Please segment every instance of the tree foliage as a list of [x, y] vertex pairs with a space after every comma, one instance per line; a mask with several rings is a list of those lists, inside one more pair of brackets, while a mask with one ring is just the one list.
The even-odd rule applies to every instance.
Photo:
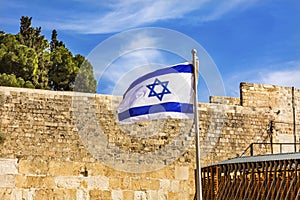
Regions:
[[8, 74], [2, 73], [4, 74], [0, 74], [0, 85], [4, 86], [15, 87], [33, 88], [35, 88], [33, 84], [29, 81], [27, 81], [25, 82], [23, 78], [19, 77], [18, 79], [14, 74]]
[[[0, 30], [0, 85], [16, 87], [26, 87], [33, 88], [70, 91], [74, 89], [75, 81], [81, 84], [80, 88], [86, 88], [81, 92], [95, 92], [96, 88], [96, 82], [93, 75], [93, 67], [83, 56], [79, 55], [73, 56], [72, 52], [68, 50], [63, 42], [57, 39], [58, 34], [56, 30], [52, 31], [51, 41], [49, 43], [41, 33], [41, 27], [32, 28], [31, 24], [32, 18], [24, 16], [20, 20], [20, 31], [16, 35], [12, 34], [7, 34], [3, 31]], [[80, 82], [76, 80], [80, 78]]]
[[49, 77], [51, 81], [50, 86], [52, 89], [57, 90], [72, 90], [75, 81], [77, 70], [78, 72], [79, 67], [74, 61], [74, 59], [71, 53], [63, 46], [57, 46], [53, 51], [51, 55], [51, 58], [52, 64], [49, 70]]
[[77, 91], [82, 92], [95, 93], [96, 85], [96, 81], [93, 74], [93, 68], [90, 62], [80, 55], [76, 55], [75, 58], [75, 62], [76, 62], [78, 66], [80, 66], [78, 73], [77, 72], [76, 82], [74, 86], [74, 89]]
[[50, 47], [51, 52], [53, 52], [55, 48], [61, 46], [65, 46], [63, 42], [58, 40], [57, 38], [57, 34], [58, 35], [56, 30], [54, 29], [52, 32], [51, 38]]

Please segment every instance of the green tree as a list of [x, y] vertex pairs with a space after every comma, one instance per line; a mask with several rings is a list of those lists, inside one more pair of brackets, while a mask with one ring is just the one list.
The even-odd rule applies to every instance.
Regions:
[[93, 68], [90, 62], [83, 57], [84, 56], [77, 54], [74, 59], [77, 64], [79, 68], [79, 70], [77, 74], [74, 89], [74, 91], [91, 93], [95, 93], [96, 91], [96, 81], [94, 77], [93, 70]]
[[51, 65], [49, 49], [49, 44], [48, 42], [42, 34], [41, 36], [41, 27], [39, 27], [33, 28], [31, 25], [32, 17], [22, 16], [20, 20], [20, 31], [18, 35], [18, 39], [20, 43], [34, 49], [36, 53], [38, 60], [38, 67], [35, 72], [33, 77], [32, 78], [32, 82], [36, 88], [45, 89], [49, 89], [48, 84], [48, 76], [49, 66]]
[[4, 86], [15, 87], [21, 87], [22, 82], [24, 84], [24, 80], [22, 81], [22, 79], [17, 79], [15, 75], [13, 74], [8, 74], [8, 75], [4, 73], [5, 74], [0, 74], [0, 85]]
[[35, 28], [31, 27], [31, 23], [32, 17], [22, 16], [20, 20], [20, 25], [19, 38], [18, 38], [21, 44], [23, 44], [29, 47], [31, 47], [33, 46], [32, 41], [34, 33], [34, 29]]
[[58, 90], [73, 90], [76, 79], [78, 91], [89, 92], [95, 92], [96, 88], [96, 82], [93, 75], [93, 67], [83, 56], [79, 55], [74, 56], [66, 47], [65, 44], [57, 39], [57, 32], [54, 28], [52, 32], [51, 40], [50, 44], [41, 33], [41, 27], [33, 28], [31, 25], [32, 17], [22, 16], [20, 20], [20, 29], [19, 33], [15, 35], [6, 33], [0, 30], [0, 72], [1, 78], [0, 85], [19, 87], [25, 87]]
[[0, 73], [13, 74], [17, 77], [22, 77], [26, 81], [32, 81], [36, 85], [37, 79], [36, 74], [38, 67], [38, 58], [36, 53], [34, 49], [21, 44], [17, 41], [15, 36], [10, 34], [5, 35], [1, 35], [0, 40], [1, 43], [0, 48]]
[[50, 50], [52, 53], [55, 48], [56, 47], [61, 46], [65, 46], [63, 42], [58, 40], [57, 38], [57, 34], [58, 35], [56, 30], [54, 29], [52, 32], [50, 46]]
[[79, 68], [78, 67], [74, 61], [72, 53], [66, 48], [63, 46], [57, 46], [51, 53], [51, 60], [52, 64], [49, 70], [49, 85], [52, 90], [64, 90], [68, 91], [73, 89], [75, 78]]
[[46, 51], [38, 55], [38, 68], [36, 72], [36, 77], [35, 75], [36, 81], [35, 88], [42, 89], [50, 89], [49, 85], [48, 87], [49, 78], [48, 73], [49, 73], [49, 69], [52, 63], [51, 60], [51, 53]]
[[41, 27], [39, 27], [33, 28], [31, 25], [32, 17], [22, 16], [20, 20], [20, 30], [17, 36], [20, 43], [28, 47], [32, 48], [38, 53], [43, 52], [49, 45], [47, 41], [41, 33]]
[[17, 87], [34, 88], [34, 86], [30, 81], [26, 81], [26, 83], [21, 77], [17, 78], [14, 74], [7, 74], [3, 73], [5, 74], [0, 74], [0, 85], [2, 86]]

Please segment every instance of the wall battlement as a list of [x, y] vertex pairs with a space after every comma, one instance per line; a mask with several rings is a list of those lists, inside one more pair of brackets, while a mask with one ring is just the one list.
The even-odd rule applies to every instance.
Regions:
[[[25, 89], [21, 88], [0, 87], [0, 131], [6, 138], [3, 144], [0, 144], [0, 199], [134, 199], [193, 199], [194, 193], [194, 167], [195, 163], [194, 132], [192, 121], [171, 119], [141, 123], [119, 127], [116, 116], [116, 108], [121, 98], [105, 95]], [[244, 150], [253, 142], [269, 142], [271, 134], [274, 142], [299, 142], [300, 136], [299, 117], [300, 90], [287, 87], [246, 83], [240, 83], [240, 89], [241, 93], [239, 98], [231, 97], [210, 97], [210, 103], [198, 103], [201, 146], [201, 165], [204, 166], [235, 157], [242, 154], [250, 154]], [[266, 146], [261, 146], [259, 153], [263, 154], [270, 149]], [[99, 126], [103, 134], [98, 136]], [[294, 110], [296, 125], [293, 124]], [[284, 150], [292, 151], [293, 147]]]

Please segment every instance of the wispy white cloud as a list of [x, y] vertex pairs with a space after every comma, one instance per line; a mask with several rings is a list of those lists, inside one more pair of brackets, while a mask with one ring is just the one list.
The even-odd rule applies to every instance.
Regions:
[[[98, 76], [99, 82], [104, 82], [107, 84], [98, 86], [98, 91], [101, 93], [105, 93], [110, 94], [119, 95], [123, 94], [126, 89], [133, 80], [142, 75], [160, 67], [160, 65], [155, 63], [164, 63], [164, 57], [159, 49], [153, 49], [141, 48], [143, 47], [156, 46], [158, 41], [156, 38], [150, 36], [145, 32], [140, 32], [139, 34], [129, 37], [122, 41], [119, 53], [115, 56], [114, 61], [110, 64], [104, 69], [101, 64], [96, 64], [96, 70], [100, 77]], [[94, 52], [94, 54], [98, 55], [98, 52]]]
[[269, 71], [263, 74], [261, 73], [260, 75], [262, 84], [263, 83], [268, 84], [272, 84], [276, 85], [292, 87], [292, 86], [296, 87], [300, 89], [300, 61], [294, 61], [290, 62], [280, 64], [282, 65], [281, 69], [272, 71]]
[[[144, 1], [132, 0], [115, 0], [105, 4], [91, 0], [86, 2], [90, 7], [94, 7], [91, 12], [78, 11], [74, 17], [73, 13], [69, 19], [67, 16], [64, 9], [64, 17], [55, 22], [52, 18], [44, 22], [45, 26], [51, 26], [65, 30], [72, 30], [83, 33], [107, 33], [116, 32], [140, 26], [149, 25], [154, 22], [172, 19], [180, 19], [187, 16], [191, 12], [196, 11], [200, 21], [204, 21], [217, 20], [227, 13], [235, 9], [240, 9], [246, 7], [257, 1], [255, 0], [229, 0], [225, 2], [204, 0], [193, 0], [189, 1], [173, 0], [162, 1], [158, 0], [148, 0]], [[81, 3], [84, 3], [80, 0], [75, 0]]]
[[231, 0], [229, 1], [224, 1], [216, 3], [216, 1], [212, 1], [210, 5], [213, 7], [209, 9], [207, 14], [202, 16], [202, 21], [211, 21], [216, 20], [220, 18], [227, 13], [233, 10], [238, 10], [240, 11], [252, 5], [258, 1], [256, 0]]
[[[85, 17], [77, 20], [73, 20], [61, 23], [55, 24], [62, 29], [73, 30], [86, 33], [106, 33], [115, 32], [143, 25], [148, 24], [161, 20], [181, 18], [187, 13], [191, 11], [196, 10], [201, 5], [207, 1], [205, 0], [198, 1], [194, 0], [187, 3], [179, 0], [171, 1], [135, 1], [130, 0], [124, 1], [120, 0], [118, 1], [114, 1], [106, 5], [107, 12], [103, 14], [95, 13], [95, 12], [88, 14], [84, 13]], [[103, 5], [94, 5], [99, 6], [99, 10], [103, 10]]]
[[266, 65], [264, 67], [260, 66], [253, 67], [253, 69], [246, 71], [242, 71], [238, 73], [232, 74], [224, 78], [227, 88], [226, 90], [230, 96], [239, 96], [239, 89], [238, 87], [240, 82], [245, 82], [261, 84], [270, 84], [274, 85], [291, 87], [295, 87], [300, 89], [300, 61], [298, 60], [296, 61], [291, 61]]
[[224, 94], [224, 86], [217, 67], [203, 47], [191, 38], [178, 32], [167, 29], [159, 28], [142, 28], [140, 29], [134, 29], [117, 34], [99, 44], [87, 57], [94, 67], [95, 76], [99, 83], [98, 90], [99, 93], [112, 94], [121, 94], [117, 91], [125, 92], [118, 89], [119, 87], [127, 88], [129, 84], [137, 78], [156, 69], [182, 62], [190, 61], [192, 56], [190, 50], [195, 48], [201, 57], [200, 62], [201, 68], [199, 72], [207, 87], [211, 95], [220, 95]]
[[[0, 11], [6, 9], [12, 10], [10, 13], [22, 13], [33, 17], [35, 22], [44, 29], [51, 29], [68, 30], [83, 33], [110, 33], [117, 32], [137, 27], [148, 25], [160, 21], [179, 19], [185, 18], [185, 21], [189, 19], [189, 13], [193, 12], [193, 17], [197, 17], [197, 22], [202, 21], [206, 21], [217, 20], [226, 14], [235, 10], [239, 11], [255, 3], [258, 0], [229, 0], [225, 1], [197, 0], [184, 1], [180, 0], [147, 0], [143, 1], [135, 0], [112, 0], [108, 1], [88, 0], [74, 0], [57, 4], [51, 3], [37, 2], [30, 5], [23, 1], [16, 0], [12, 3], [9, 1], [5, 2], [4, 6], [0, 7]], [[0, 16], [0, 21], [9, 23], [9, 19], [2, 19], [2, 21]], [[12, 20], [16, 16], [11, 16]]]

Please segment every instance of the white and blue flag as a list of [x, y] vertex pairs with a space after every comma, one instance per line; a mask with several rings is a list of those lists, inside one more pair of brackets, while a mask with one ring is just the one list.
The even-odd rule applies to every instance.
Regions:
[[194, 119], [193, 107], [194, 95], [193, 83], [194, 79], [193, 70], [193, 65], [189, 63], [182, 63], [173, 66], [157, 70], [141, 77], [134, 81], [129, 87], [123, 96], [123, 99], [120, 104], [118, 110], [118, 116], [120, 124], [128, 124], [143, 121], [156, 119], [167, 118]]

